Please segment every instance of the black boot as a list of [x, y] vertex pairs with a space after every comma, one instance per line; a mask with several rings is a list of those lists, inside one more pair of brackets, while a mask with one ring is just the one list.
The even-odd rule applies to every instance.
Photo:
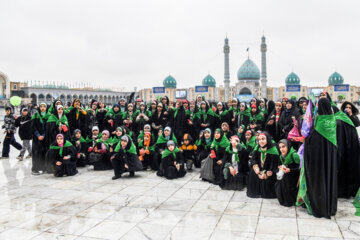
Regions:
[[112, 180], [115, 180], [121, 178], [121, 175], [116, 175], [112, 177]]
[[134, 177], [135, 173], [134, 175], [134, 172], [130, 172], [129, 177]]

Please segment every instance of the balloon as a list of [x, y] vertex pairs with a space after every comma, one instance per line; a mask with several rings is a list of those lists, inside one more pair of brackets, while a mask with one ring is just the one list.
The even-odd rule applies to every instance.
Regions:
[[10, 98], [10, 104], [15, 107], [19, 106], [21, 103], [21, 98], [17, 96], [14, 96]]

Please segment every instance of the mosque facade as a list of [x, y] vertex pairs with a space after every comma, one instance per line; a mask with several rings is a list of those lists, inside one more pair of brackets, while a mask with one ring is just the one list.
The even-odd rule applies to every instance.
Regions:
[[[289, 98], [298, 99], [301, 97], [307, 97], [313, 94], [316, 96], [322, 91], [327, 91], [334, 101], [342, 101], [346, 100], [360, 103], [360, 86], [355, 86], [347, 84], [339, 73], [335, 72], [329, 76], [327, 86], [310, 87], [301, 84], [300, 77], [296, 73], [292, 72], [287, 75], [284, 80], [285, 86], [273, 87], [268, 86], [267, 71], [267, 46], [265, 36], [262, 36], [260, 45], [261, 59], [261, 71], [254, 61], [249, 56], [239, 68], [237, 72], [235, 85], [231, 85], [229, 61], [230, 48], [229, 39], [225, 37], [223, 50], [224, 54], [224, 78], [223, 85], [218, 85], [214, 77], [210, 74], [206, 75], [198, 86], [186, 88], [177, 88], [177, 80], [171, 75], [167, 76], [163, 81], [163, 86], [156, 88], [147, 88], [139, 90], [139, 97], [148, 102], [160, 96], [168, 96], [170, 100], [175, 101], [181, 99], [195, 100], [198, 95], [203, 95], [208, 101], [226, 101], [231, 98], [237, 98], [241, 101], [247, 102], [253, 97], [262, 98], [266, 98], [273, 101], [284, 98]], [[156, 91], [153, 89], [159, 89], [162, 91]]]

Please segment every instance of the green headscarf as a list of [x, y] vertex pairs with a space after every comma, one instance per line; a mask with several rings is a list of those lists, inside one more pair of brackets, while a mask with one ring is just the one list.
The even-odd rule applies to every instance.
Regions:
[[59, 150], [59, 154], [62, 158], [63, 151], [63, 148], [66, 147], [74, 146], [72, 144], [72, 143], [66, 140], [62, 147], [60, 146], [52, 145], [51, 144], [50, 149], [55, 150]]
[[163, 135], [162, 133], [158, 138], [156, 142], [156, 144], [161, 144], [166, 143], [170, 140], [173, 140], [177, 145], [177, 140], [174, 135], [173, 133], [172, 136], [168, 139], [166, 139]]
[[298, 164], [300, 163], [300, 158], [299, 156], [293, 147], [291, 147], [290, 150], [286, 156], [285, 158], [285, 160], [281, 154], [280, 155], [280, 159], [283, 165], [287, 165], [290, 164], [294, 162]]
[[[211, 145], [211, 148], [214, 148], [216, 152], [217, 151], [219, 147], [225, 148], [225, 149], [229, 146], [230, 142], [226, 137], [225, 134], [223, 134], [221, 139], [222, 140], [218, 141], [214, 138], [214, 139]], [[220, 133], [221, 133], [221, 131], [219, 128], [214, 131], [216, 131]]]
[[[131, 145], [129, 149], [124, 149], [125, 154], [126, 153], [129, 153], [137, 155], [137, 153], [136, 148], [134, 144], [130, 139], [128, 135], [129, 140], [128, 143], [128, 144], [132, 144]], [[117, 152], [119, 152], [122, 147], [120, 142], [119, 142], [116, 147], [114, 151]]]
[[353, 123], [349, 117], [342, 111], [338, 111], [338, 112], [334, 114], [336, 120], [340, 120], [346, 123], [355, 128], [355, 127]]
[[262, 150], [260, 146], [257, 150], [258, 151], [261, 153], [261, 161], [265, 160], [265, 154], [279, 155], [279, 153], [276, 147], [277, 146], [272, 146], [271, 148], [264, 150]]
[[162, 158], [164, 158], [172, 154], [174, 157], [175, 159], [176, 157], [176, 153], [178, 153], [180, 151], [178, 147], [175, 147], [173, 151], [168, 150], [168, 148], [165, 149], [162, 154]]
[[68, 126], [68, 120], [64, 113], [60, 119], [58, 119], [58, 117], [54, 115], [56, 114], [51, 114], [48, 119], [47, 122], [55, 122], [58, 127], [60, 123], [64, 124]]
[[231, 146], [228, 146], [225, 151], [228, 152], [228, 153], [233, 155], [234, 153], [235, 155], [235, 162], [238, 163], [239, 161], [239, 159], [238, 152], [233, 152], [231, 148]]
[[336, 146], [337, 146], [336, 127], [336, 120], [334, 115], [332, 114], [330, 115], [318, 115], [315, 122], [315, 130], [325, 138]]

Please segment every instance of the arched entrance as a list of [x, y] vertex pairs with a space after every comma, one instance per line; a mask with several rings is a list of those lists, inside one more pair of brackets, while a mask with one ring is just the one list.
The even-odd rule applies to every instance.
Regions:
[[250, 89], [246, 87], [245, 87], [241, 89], [239, 93], [239, 95], [251, 95], [252, 93]]
[[0, 73], [0, 99], [3, 98], [10, 98], [10, 81], [7, 76], [7, 75], [1, 72]]
[[32, 104], [37, 104], [37, 97], [35, 93], [32, 93], [30, 96], [30, 97], [32, 100]]

